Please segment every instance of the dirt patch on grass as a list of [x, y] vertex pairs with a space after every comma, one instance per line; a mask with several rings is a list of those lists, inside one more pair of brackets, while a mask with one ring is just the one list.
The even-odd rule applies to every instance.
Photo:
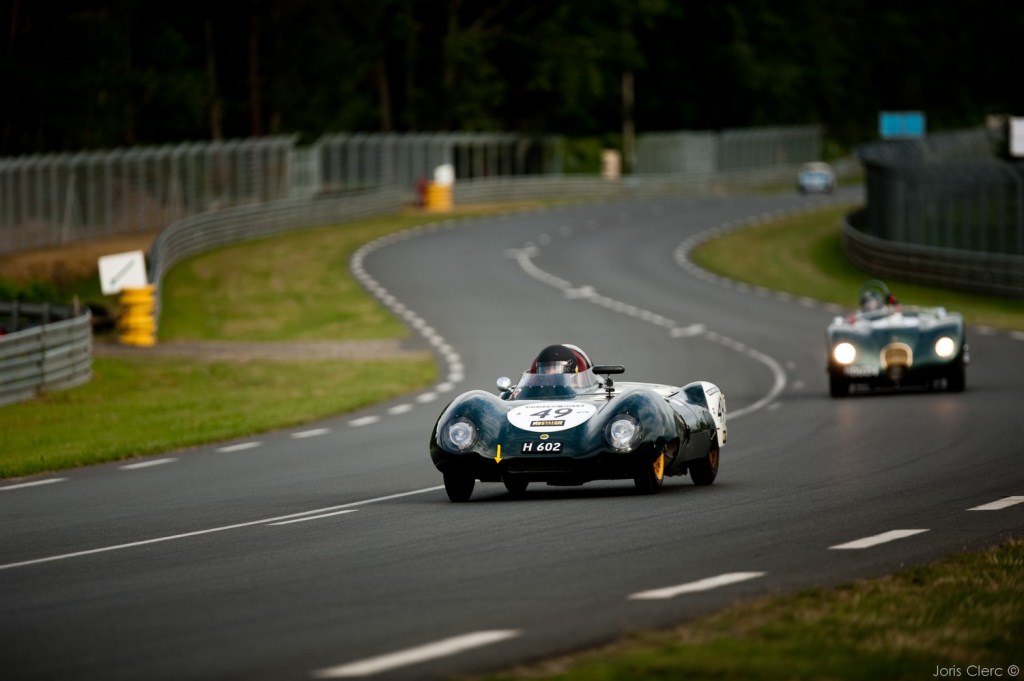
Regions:
[[60, 246], [20, 251], [0, 256], [0, 277], [21, 286], [33, 281], [52, 282], [59, 285], [63, 282], [85, 279], [91, 276], [98, 276], [98, 259], [102, 256], [138, 250], [148, 252], [159, 230], [153, 230], [134, 234], [114, 236]]

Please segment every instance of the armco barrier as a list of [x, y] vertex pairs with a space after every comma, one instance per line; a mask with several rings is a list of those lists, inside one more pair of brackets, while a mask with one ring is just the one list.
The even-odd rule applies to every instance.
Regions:
[[[92, 375], [92, 341], [91, 314], [87, 309], [77, 314], [72, 308], [47, 304], [32, 304], [13, 302], [0, 302], [0, 319], [7, 320], [12, 329], [0, 338], [0, 406], [33, 398], [39, 393], [69, 388], [89, 382]], [[55, 318], [60, 321], [48, 321]]]
[[158, 326], [161, 306], [161, 285], [164, 277], [176, 263], [219, 247], [276, 235], [300, 229], [354, 221], [376, 216], [399, 212], [402, 207], [413, 202], [410, 193], [392, 187], [384, 189], [348, 192], [311, 199], [292, 199], [223, 210], [190, 217], [171, 224], [156, 237], [150, 252], [150, 280], [155, 286], [155, 319]]
[[1024, 256], [934, 247], [885, 239], [866, 234], [855, 226], [863, 217], [863, 210], [846, 217], [842, 229], [842, 241], [844, 252], [851, 263], [872, 274], [884, 278], [898, 278], [917, 283], [975, 293], [1020, 299], [1024, 297]]

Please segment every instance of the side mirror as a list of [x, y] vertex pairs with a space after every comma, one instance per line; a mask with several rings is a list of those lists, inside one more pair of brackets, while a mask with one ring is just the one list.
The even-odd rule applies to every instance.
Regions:
[[496, 384], [498, 388], [501, 392], [505, 392], [509, 391], [513, 387], [512, 382], [510, 378], [502, 376], [503, 377], [498, 378]]

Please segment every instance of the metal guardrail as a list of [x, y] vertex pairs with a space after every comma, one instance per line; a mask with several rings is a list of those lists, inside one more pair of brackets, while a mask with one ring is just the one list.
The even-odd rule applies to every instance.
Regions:
[[396, 212], [411, 202], [411, 194], [393, 187], [384, 189], [348, 192], [324, 198], [283, 200], [265, 204], [239, 207], [190, 217], [173, 223], [159, 234], [151, 247], [149, 274], [151, 283], [156, 284], [155, 301], [155, 320], [159, 322], [162, 281], [173, 266], [181, 261], [219, 247], [272, 236], [299, 229], [348, 222]]
[[0, 406], [33, 398], [40, 393], [74, 387], [88, 382], [92, 376], [92, 342], [91, 313], [87, 309], [79, 313], [70, 307], [14, 302], [0, 302], [0, 318], [7, 332], [0, 337]]
[[1024, 298], [1024, 256], [934, 247], [879, 238], [865, 233], [857, 226], [865, 217], [865, 211], [858, 211], [846, 217], [842, 229], [842, 245], [848, 260], [862, 269], [883, 278], [897, 278], [922, 284], [981, 294], [1012, 298]]

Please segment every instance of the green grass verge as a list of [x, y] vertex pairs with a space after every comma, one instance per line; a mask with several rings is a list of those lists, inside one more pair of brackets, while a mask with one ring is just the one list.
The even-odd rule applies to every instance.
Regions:
[[[857, 293], [862, 283], [874, 276], [851, 265], [843, 255], [840, 237], [841, 219], [854, 207], [849, 206], [815, 212], [739, 229], [699, 245], [692, 252], [691, 259], [703, 268], [735, 280], [838, 304], [851, 309], [857, 306]], [[1024, 301], [997, 298], [926, 287], [890, 278], [886, 284], [903, 303], [925, 305], [940, 305], [963, 314], [968, 324], [989, 326], [997, 328], [1024, 330]]]
[[181, 339], [204, 340], [357, 340], [405, 337], [408, 329], [364, 292], [348, 271], [351, 255], [365, 243], [383, 236], [440, 218], [416, 213], [304, 231], [205, 253], [176, 266], [164, 280], [160, 341]]
[[5, 442], [0, 450], [0, 479], [158, 453], [290, 426], [357, 409], [388, 399], [433, 382], [436, 370], [432, 360], [270, 362], [266, 361], [226, 362], [183, 361], [179, 358], [150, 357], [146, 358], [95, 358], [93, 380], [79, 388], [47, 394], [33, 401], [0, 407], [0, 431]]
[[[1024, 664], [1024, 541], [1014, 540], [987, 551], [961, 554], [931, 565], [907, 569], [891, 577], [854, 583], [828, 590], [811, 590], [792, 596], [766, 598], [736, 606], [669, 631], [638, 634], [606, 648], [482, 678], [491, 681], [542, 679], [566, 681], [713, 679], [724, 681], [829, 680], [844, 681], [917, 680], [941, 677], [982, 677], [981, 669], [998, 670], [1002, 679], [1013, 679], [1011, 666]], [[942, 675], [937, 669], [953, 670]]]

